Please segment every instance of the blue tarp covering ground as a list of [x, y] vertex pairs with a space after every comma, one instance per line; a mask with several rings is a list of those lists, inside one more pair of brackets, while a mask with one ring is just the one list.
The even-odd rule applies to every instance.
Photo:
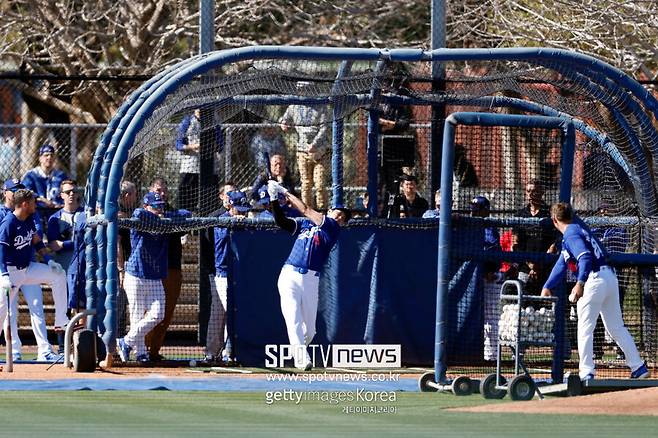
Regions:
[[314, 391], [330, 391], [363, 389], [373, 391], [418, 391], [417, 378], [400, 376], [397, 381], [377, 382], [352, 381], [335, 382], [325, 381], [312, 383], [297, 381], [268, 381], [265, 375], [256, 377], [224, 376], [201, 378], [173, 378], [162, 376], [112, 379], [110, 378], [92, 379], [30, 380], [10, 380], [0, 381], [0, 391], [24, 391], [113, 390], [132, 391], [155, 390], [190, 391], [251, 391], [255, 392], [281, 390]]

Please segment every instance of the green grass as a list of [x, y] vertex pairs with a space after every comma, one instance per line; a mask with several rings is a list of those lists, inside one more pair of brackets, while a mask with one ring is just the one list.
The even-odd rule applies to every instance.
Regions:
[[[1, 403], [2, 436], [159, 436], [274, 436], [289, 437], [330, 436], [334, 438], [345, 436], [392, 436], [401, 437], [422, 436], [445, 437], [449, 436], [532, 437], [597, 436], [654, 436], [656, 421], [655, 417], [640, 417], [560, 415], [480, 414], [449, 412], [444, 408], [479, 405], [487, 402], [478, 395], [466, 397], [432, 393], [397, 393], [397, 401], [383, 404], [397, 407], [397, 414], [343, 414], [342, 407], [319, 402], [302, 402], [299, 406], [290, 401], [266, 405], [264, 393], [224, 392], [113, 391], [25, 392], [0, 392]], [[489, 403], [508, 403], [504, 400]]]

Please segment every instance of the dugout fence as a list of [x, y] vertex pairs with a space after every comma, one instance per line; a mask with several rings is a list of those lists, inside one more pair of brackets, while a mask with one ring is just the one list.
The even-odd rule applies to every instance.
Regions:
[[[533, 115], [550, 116], [574, 128], [573, 159], [563, 155], [561, 130], [531, 126], [459, 126], [454, 133], [462, 168], [444, 163], [443, 177], [454, 175], [456, 183], [443, 181], [442, 194], [453, 199], [440, 210], [468, 216], [472, 197], [486, 195], [492, 207], [488, 225], [497, 228], [501, 235], [519, 228], [540, 227], [540, 223], [520, 220], [515, 212], [526, 204], [526, 184], [536, 180], [545, 188], [545, 202], [557, 201], [562, 187], [582, 218], [603, 230], [622, 228], [626, 235], [621, 243], [607, 243], [628, 290], [623, 304], [626, 319], [646, 358], [655, 365], [654, 238], [656, 208], [654, 178], [657, 101], [629, 77], [598, 61], [576, 53], [544, 49], [456, 50], [432, 51], [256, 47], [219, 52], [187, 60], [148, 81], [127, 99], [105, 130], [95, 154], [86, 193], [87, 209], [91, 225], [87, 231], [87, 296], [100, 315], [90, 321], [91, 328], [100, 328], [111, 351], [117, 334], [117, 289], [116, 240], [118, 225], [158, 233], [191, 233], [217, 226], [230, 228], [236, 259], [244, 263], [246, 253], [260, 266], [271, 239], [279, 239], [271, 221], [256, 218], [234, 221], [209, 217], [209, 213], [221, 206], [216, 191], [227, 175], [248, 192], [261, 167], [251, 144], [256, 126], [277, 127], [291, 104], [313, 109], [321, 115], [289, 121], [290, 131], [281, 134], [291, 173], [299, 178], [296, 154], [300, 136], [320, 135], [332, 151], [325, 156], [326, 182], [313, 190], [327, 190], [333, 203], [357, 207], [359, 196], [346, 196], [344, 187], [367, 187], [369, 217], [354, 221], [344, 233], [329, 263], [321, 291], [326, 297], [341, 297], [321, 305], [321, 319], [331, 321], [317, 335], [326, 343], [347, 340], [401, 344], [410, 351], [408, 363], [431, 364], [431, 331], [416, 330], [418, 326], [428, 327], [423, 311], [436, 300], [436, 270], [427, 254], [439, 254], [438, 228], [450, 226], [446, 220], [386, 220], [381, 217], [388, 194], [398, 195], [386, 176], [404, 171], [417, 174], [421, 194], [432, 201], [434, 173], [438, 175], [442, 120], [432, 120], [432, 107], [448, 114], [465, 111], [516, 116], [527, 121]], [[449, 376], [451, 363], [484, 374], [491, 368], [482, 355], [484, 285], [476, 268], [483, 263], [509, 263], [509, 254], [487, 254], [476, 244], [460, 254], [472, 263], [456, 277], [442, 278], [449, 290], [438, 291], [440, 297], [469, 290], [467, 302], [446, 317], [474, 321], [470, 340], [456, 342], [457, 328], [436, 339], [448, 346], [447, 355], [437, 362]], [[240, 361], [257, 365], [259, 348], [271, 332], [283, 328], [242, 299], [253, 296], [254, 289], [268, 290], [276, 298], [273, 279], [279, 264], [249, 278], [239, 263], [233, 267], [232, 296], [241, 305], [229, 307]], [[167, 174], [174, 206], [192, 205], [193, 218], [179, 221], [118, 221], [118, 186], [124, 177], [145, 188], [154, 176]], [[174, 147], [182, 121], [196, 109], [200, 110], [198, 186], [189, 196], [179, 193], [184, 155]], [[412, 163], [401, 154], [397, 167], [385, 168], [380, 138], [385, 136], [382, 118], [393, 115], [395, 134], [415, 138]], [[397, 332], [372, 322], [381, 306], [419, 317], [406, 319]], [[483, 221], [455, 220], [455, 233], [466, 233], [460, 243], [477, 240]], [[613, 373], [625, 372], [603, 336], [601, 362]], [[170, 351], [175, 358], [197, 357], [203, 352], [199, 344], [188, 350]], [[382, 295], [398, 266], [407, 280]], [[199, 312], [204, 320], [204, 282], [209, 272], [200, 272]], [[440, 63], [446, 72], [443, 78], [431, 77], [432, 63]], [[553, 357], [540, 352], [538, 360], [554, 370]], [[352, 325], [330, 315], [360, 315]], [[343, 308], [346, 292], [360, 299]], [[564, 177], [564, 162], [570, 162], [572, 176]], [[351, 275], [355, 280], [351, 287], [343, 283]], [[199, 340], [203, 341], [204, 324], [200, 323]], [[464, 178], [463, 167], [476, 178]], [[566, 368], [576, 366], [570, 355]], [[528, 254], [521, 254], [518, 261], [527, 261]], [[385, 321], [396, 321], [392, 312]]]

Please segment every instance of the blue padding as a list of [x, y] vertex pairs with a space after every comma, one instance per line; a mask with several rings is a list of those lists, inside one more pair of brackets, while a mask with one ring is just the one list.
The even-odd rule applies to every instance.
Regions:
[[[438, 237], [435, 229], [404, 230], [382, 229], [373, 225], [342, 230], [339, 241], [329, 257], [321, 277], [316, 336], [312, 344], [359, 344], [370, 343], [402, 345], [402, 359], [405, 364], [432, 364], [434, 348], [433, 330], [435, 325], [437, 246]], [[284, 232], [268, 230], [232, 230], [231, 235], [234, 257], [230, 265], [230, 300], [233, 304], [228, 306], [233, 319], [234, 347], [239, 361], [246, 366], [264, 366], [264, 347], [268, 344], [287, 344], [288, 340], [276, 285], [280, 270], [293, 243], [293, 237]], [[481, 263], [469, 262], [463, 265], [455, 261], [451, 267], [452, 280], [449, 290], [448, 306], [451, 317], [448, 333], [449, 354], [451, 361], [462, 361], [476, 357], [481, 360], [483, 325]], [[455, 236], [456, 241], [468, 242], [473, 255], [483, 248], [482, 230], [469, 229]]]
[[[369, 290], [361, 291], [369, 293], [368, 325], [363, 339], [368, 343], [402, 345], [402, 361], [408, 364], [431, 364], [433, 356], [433, 342], [432, 335], [435, 321], [436, 247], [438, 239], [435, 230], [426, 230], [378, 229], [373, 227], [369, 230], [376, 237], [377, 253], [375, 260], [377, 275]], [[365, 266], [350, 266], [350, 259], [344, 256], [343, 261], [347, 270], [356, 268], [363, 277], [371, 276]], [[350, 278], [341, 277], [338, 282], [338, 288], [349, 287]], [[341, 239], [351, 239], [351, 233], [342, 233]], [[340, 343], [340, 339], [334, 339], [333, 343]]]

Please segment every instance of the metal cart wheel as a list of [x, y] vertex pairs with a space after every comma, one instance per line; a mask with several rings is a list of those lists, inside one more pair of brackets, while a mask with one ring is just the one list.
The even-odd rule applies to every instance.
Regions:
[[526, 401], [531, 400], [534, 396], [536, 391], [536, 387], [534, 381], [528, 375], [523, 374], [517, 376], [513, 378], [509, 385], [508, 390], [511, 400], [517, 400]]
[[437, 392], [438, 388], [434, 386], [430, 386], [428, 383], [430, 382], [436, 385], [436, 382], [434, 382], [435, 372], [426, 372], [420, 377], [418, 382], [419, 386], [419, 390], [422, 392]]
[[470, 378], [466, 376], [460, 376], [453, 380], [452, 385], [452, 391], [454, 395], [459, 396], [467, 396], [472, 394], [473, 390], [472, 382]]
[[[501, 399], [505, 397], [507, 391], [500, 389], [496, 389], [496, 380], [497, 376], [496, 372], [488, 375], [480, 381], [480, 392], [485, 399]], [[506, 384], [507, 382], [504, 376], [500, 376], [500, 381], [502, 385]]]

